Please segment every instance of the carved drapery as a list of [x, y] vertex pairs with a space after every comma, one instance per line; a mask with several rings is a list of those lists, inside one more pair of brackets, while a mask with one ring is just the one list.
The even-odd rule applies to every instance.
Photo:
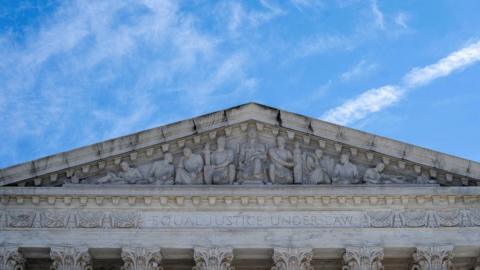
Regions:
[[53, 262], [52, 263], [51, 270], [92, 270], [92, 265], [91, 263], [92, 259], [87, 247], [52, 247], [50, 251], [50, 256]]
[[124, 263], [121, 269], [124, 270], [162, 270], [163, 268], [159, 266], [162, 259], [161, 251], [160, 248], [122, 248], [121, 256]]
[[234, 267], [230, 266], [233, 260], [233, 249], [230, 247], [195, 247], [194, 250], [194, 254], [195, 266], [191, 269], [196, 270], [234, 270]]
[[313, 268], [310, 264], [313, 256], [312, 249], [304, 248], [275, 248], [273, 256], [274, 266], [270, 269], [275, 270], [313, 270]]
[[25, 260], [23, 256], [18, 250], [18, 248], [14, 247], [0, 247], [0, 269], [5, 270], [21, 270], [25, 269]]
[[449, 270], [453, 269], [452, 261], [453, 257], [453, 246], [449, 245], [439, 246], [435, 245], [433, 246], [427, 246], [417, 247], [416, 252], [413, 253], [413, 264], [411, 268], [413, 270]]
[[382, 247], [374, 246], [359, 246], [357, 247], [347, 247], [344, 255], [343, 256], [344, 265], [342, 269], [345, 270], [383, 270], [383, 262], [384, 252]]

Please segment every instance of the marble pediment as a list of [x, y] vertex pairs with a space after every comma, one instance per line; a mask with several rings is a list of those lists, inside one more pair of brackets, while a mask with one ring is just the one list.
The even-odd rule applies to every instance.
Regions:
[[456, 157], [300, 115], [254, 103], [243, 105], [114, 139], [6, 168], [0, 171], [0, 186], [7, 186], [124, 185], [316, 185], [438, 185], [445, 186], [476, 185], [480, 180], [480, 163]]

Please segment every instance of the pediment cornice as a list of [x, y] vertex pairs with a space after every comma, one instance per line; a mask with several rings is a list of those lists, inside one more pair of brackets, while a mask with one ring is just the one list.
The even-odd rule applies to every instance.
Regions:
[[287, 139], [290, 146], [295, 141], [310, 149], [320, 149], [336, 158], [342, 153], [348, 152], [353, 160], [367, 166], [371, 166], [380, 161], [395, 171], [402, 170], [412, 175], [426, 174], [443, 185], [475, 185], [480, 178], [480, 163], [460, 158], [356, 130], [300, 115], [254, 103], [243, 105], [125, 136], [76, 149], [6, 168], [0, 171], [0, 185], [22, 185], [53, 186], [63, 184], [66, 179], [77, 173], [85, 178], [117, 167], [123, 159], [136, 164], [145, 164], [159, 159], [167, 152], [179, 153], [183, 147], [188, 146], [198, 152], [205, 143], [215, 140], [217, 136], [238, 137], [252, 127], [265, 136], [274, 138], [280, 134]]

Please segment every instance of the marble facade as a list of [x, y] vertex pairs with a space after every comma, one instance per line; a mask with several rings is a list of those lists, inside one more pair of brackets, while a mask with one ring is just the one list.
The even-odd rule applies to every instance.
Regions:
[[473, 269], [480, 266], [480, 190], [480, 164], [459, 158], [257, 104], [252, 103], [104, 142], [0, 170], [0, 269], [120, 269], [124, 270], [137, 269], [277, 269], [343, 269], [347, 270], [390, 269]]

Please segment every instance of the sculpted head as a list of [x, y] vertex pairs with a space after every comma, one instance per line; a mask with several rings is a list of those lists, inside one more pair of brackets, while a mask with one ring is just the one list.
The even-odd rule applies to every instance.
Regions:
[[224, 149], [226, 145], [226, 138], [223, 136], [221, 136], [217, 138], [217, 145], [218, 149]]
[[120, 166], [121, 170], [126, 172], [127, 171], [131, 168], [130, 167], [128, 163], [129, 162], [123, 161], [120, 163]]
[[278, 136], [277, 139], [277, 144], [280, 148], [284, 148], [286, 141], [286, 139], [284, 137], [280, 136]]
[[192, 153], [192, 151], [189, 147], [185, 147], [183, 150], [183, 152], [184, 156], [188, 158], [191, 157]]
[[316, 157], [320, 159], [323, 155], [323, 151], [319, 149], [316, 149], [315, 152]]
[[345, 154], [341, 154], [340, 158], [340, 162], [341, 164], [345, 164], [348, 163], [349, 159], [349, 154], [343, 153]]
[[164, 158], [165, 162], [169, 164], [171, 164], [173, 161], [173, 155], [170, 153], [165, 153]]
[[376, 166], [376, 170], [379, 172], [383, 172], [383, 171], [385, 168], [385, 164], [383, 162], [379, 162]]

